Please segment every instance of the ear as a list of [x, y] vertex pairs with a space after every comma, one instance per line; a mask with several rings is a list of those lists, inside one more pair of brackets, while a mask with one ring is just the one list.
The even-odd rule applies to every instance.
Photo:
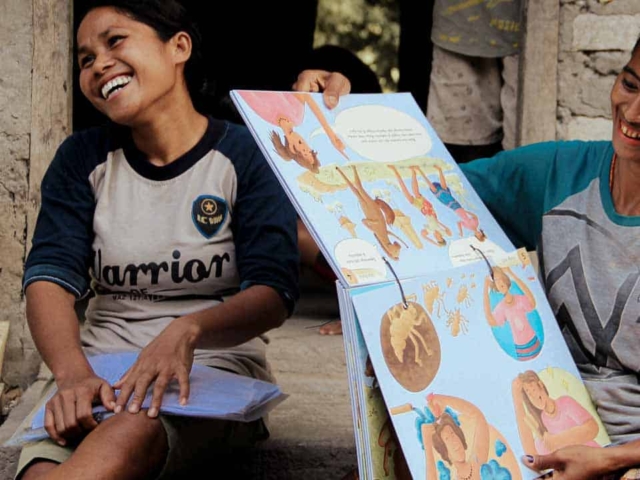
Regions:
[[170, 41], [173, 55], [174, 55], [174, 60], [176, 64], [185, 64], [189, 59], [191, 55], [192, 51], [192, 43], [190, 35], [184, 31], [180, 31], [173, 36]]

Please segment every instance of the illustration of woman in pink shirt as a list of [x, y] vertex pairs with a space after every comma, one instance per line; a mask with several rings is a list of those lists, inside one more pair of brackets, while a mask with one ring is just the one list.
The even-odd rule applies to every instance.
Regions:
[[277, 153], [286, 161], [293, 160], [301, 166], [314, 173], [318, 173], [320, 164], [316, 151], [312, 149], [304, 138], [293, 130], [304, 120], [305, 106], [307, 104], [320, 123], [335, 148], [346, 157], [344, 151], [345, 147], [342, 141], [331, 128], [320, 108], [309, 93], [293, 92], [249, 91], [239, 91], [240, 95], [249, 106], [264, 120], [280, 128], [282, 132], [283, 139], [273, 130], [271, 134], [271, 140]]
[[580, 403], [570, 396], [564, 395], [555, 399], [551, 398], [545, 385], [536, 372], [529, 370], [518, 375], [512, 383], [512, 393], [520, 437], [526, 453], [546, 454], [570, 445], [583, 445], [597, 447], [601, 446], [594, 440], [598, 434], [599, 428], [595, 419]]
[[[539, 354], [542, 348], [542, 342], [532, 325], [528, 315], [535, 313], [536, 318], [540, 319], [535, 310], [536, 304], [535, 299], [529, 288], [507, 267], [503, 268], [495, 266], [492, 269], [492, 275], [485, 278], [484, 291], [484, 307], [487, 320], [491, 327], [501, 327], [505, 324], [509, 324], [513, 346], [515, 350], [514, 356], [517, 360], [524, 361], [533, 359]], [[494, 305], [490, 293], [490, 289], [497, 292], [498, 301]], [[497, 338], [503, 348], [508, 346], [503, 338]], [[511, 277], [520, 291], [513, 291]]]

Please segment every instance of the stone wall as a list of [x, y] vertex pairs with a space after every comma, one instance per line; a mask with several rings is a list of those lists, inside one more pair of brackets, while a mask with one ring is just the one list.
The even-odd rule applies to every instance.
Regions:
[[611, 111], [609, 94], [617, 74], [627, 62], [631, 49], [640, 35], [640, 0], [612, 0], [608, 2], [600, 0], [562, 0], [560, 12], [558, 83], [558, 114], [557, 137], [561, 139], [611, 139]]
[[2, 10], [0, 17], [0, 55], [4, 61], [0, 81], [0, 169], [0, 250], [2, 254], [0, 265], [0, 321], [10, 321], [10, 331], [3, 371], [3, 381], [11, 385], [24, 385], [37, 371], [37, 355], [28, 334], [24, 314], [24, 303], [21, 293], [21, 280], [26, 249], [27, 227], [27, 213], [29, 209], [29, 164], [30, 150], [33, 40], [32, 29], [33, 19], [32, 2], [21, 0], [1, 0]]

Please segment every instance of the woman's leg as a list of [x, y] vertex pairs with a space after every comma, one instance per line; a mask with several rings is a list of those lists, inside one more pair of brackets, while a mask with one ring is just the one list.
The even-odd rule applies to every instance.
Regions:
[[23, 473], [21, 480], [41, 479], [46, 480], [71, 480], [116, 478], [120, 480], [129, 480], [153, 478], [161, 471], [168, 453], [168, 443], [162, 422], [158, 419], [151, 419], [143, 412], [136, 414], [124, 412], [107, 419], [85, 437], [68, 460], [59, 465], [46, 461], [32, 463]]

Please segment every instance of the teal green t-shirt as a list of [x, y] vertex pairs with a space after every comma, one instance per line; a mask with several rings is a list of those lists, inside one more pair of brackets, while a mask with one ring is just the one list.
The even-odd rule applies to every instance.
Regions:
[[463, 171], [484, 202], [516, 245], [538, 250], [540, 271], [550, 304], [612, 441], [625, 441], [640, 436], [640, 386], [638, 380], [640, 362], [640, 217], [619, 215], [615, 210], [609, 186], [609, 175], [614, 151], [611, 142], [584, 142], [575, 141], [541, 143], [503, 152], [492, 158], [479, 160], [461, 166]]

